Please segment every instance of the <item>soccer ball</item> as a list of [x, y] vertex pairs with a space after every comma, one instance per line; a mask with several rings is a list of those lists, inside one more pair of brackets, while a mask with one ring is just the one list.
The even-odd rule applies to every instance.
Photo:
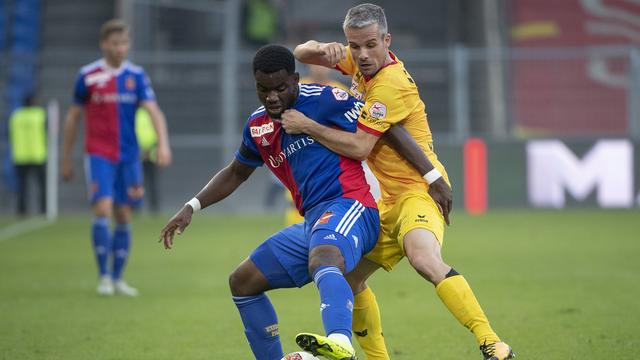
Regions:
[[319, 360], [318, 358], [311, 354], [306, 352], [298, 351], [300, 352], [294, 352], [286, 355], [280, 360]]

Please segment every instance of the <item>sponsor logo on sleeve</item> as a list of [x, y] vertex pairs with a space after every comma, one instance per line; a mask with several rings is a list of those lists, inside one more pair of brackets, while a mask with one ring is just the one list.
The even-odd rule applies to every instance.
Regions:
[[333, 95], [337, 101], [345, 101], [347, 100], [349, 96], [347, 92], [339, 88], [333, 88], [332, 91]]
[[387, 109], [385, 104], [378, 102], [376, 102], [369, 107], [369, 112], [373, 118], [378, 119], [383, 119], [386, 117]]
[[273, 122], [269, 122], [269, 123], [261, 125], [262, 126], [251, 126], [250, 128], [250, 132], [252, 137], [256, 138], [260, 137], [265, 134], [272, 133], [274, 130], [274, 126]]

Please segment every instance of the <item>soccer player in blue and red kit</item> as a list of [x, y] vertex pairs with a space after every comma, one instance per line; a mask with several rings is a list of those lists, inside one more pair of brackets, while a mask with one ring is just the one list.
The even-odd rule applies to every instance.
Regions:
[[254, 250], [248, 259], [244, 260], [231, 275], [229, 281], [232, 295], [244, 325], [246, 336], [256, 359], [277, 360], [284, 356], [278, 333], [278, 320], [273, 307], [265, 292], [270, 289], [301, 287], [313, 280], [320, 293], [322, 319], [327, 336], [310, 345], [316, 352], [330, 359], [355, 359], [355, 353], [351, 344], [353, 294], [344, 276], [354, 268], [362, 256], [374, 248], [379, 232], [379, 217], [374, 199], [370, 193], [360, 161], [353, 160], [334, 153], [307, 135], [290, 135], [285, 133], [279, 122], [281, 114], [287, 109], [294, 108], [320, 123], [349, 131], [355, 131], [361, 103], [340, 89], [315, 85], [300, 84], [293, 54], [283, 46], [268, 45], [258, 50], [252, 62], [258, 97], [263, 105], [251, 114], [244, 128], [242, 141], [235, 157], [228, 166], [218, 172], [200, 192], [172, 217], [162, 230], [160, 238], [166, 248], [172, 248], [174, 233], [180, 234], [188, 226], [195, 211], [221, 201], [237, 189], [259, 166], [266, 165], [291, 193], [297, 208], [306, 220], [302, 223], [292, 225], [271, 236]]
[[[74, 177], [72, 153], [78, 126], [84, 109], [86, 124], [85, 148], [86, 152], [85, 169], [94, 216], [92, 238], [100, 276], [97, 292], [102, 295], [121, 294], [131, 296], [137, 295], [138, 291], [123, 280], [122, 275], [129, 253], [131, 238], [130, 224], [132, 207], [140, 203], [144, 194], [139, 149], [135, 133], [135, 114], [138, 107], [144, 107], [150, 115], [158, 136], [157, 165], [166, 167], [171, 161], [171, 151], [169, 145], [165, 117], [156, 102], [154, 92], [146, 75], [142, 68], [125, 60], [130, 46], [128, 27], [121, 20], [110, 20], [102, 26], [100, 34], [100, 46], [104, 57], [82, 68], [76, 80], [73, 101], [66, 116], [64, 127], [62, 175], [65, 180], [70, 180]], [[116, 222], [113, 234], [109, 228], [113, 214]]]

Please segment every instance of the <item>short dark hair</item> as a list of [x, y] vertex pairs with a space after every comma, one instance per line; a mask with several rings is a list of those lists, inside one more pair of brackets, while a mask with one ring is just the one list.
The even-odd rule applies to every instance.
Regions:
[[368, 26], [372, 24], [378, 24], [378, 29], [381, 35], [386, 35], [388, 31], [388, 28], [385, 14], [383, 8], [377, 5], [368, 3], [364, 3], [353, 7], [348, 10], [343, 25], [343, 29], [352, 28], [360, 29]]
[[100, 33], [100, 40], [103, 41], [107, 39], [112, 33], [123, 32], [128, 31], [128, 27], [126, 23], [119, 19], [113, 19], [106, 22], [101, 26]]
[[295, 59], [293, 53], [286, 47], [279, 45], [270, 44], [259, 49], [255, 55], [253, 61], [253, 73], [255, 74], [258, 70], [268, 74], [276, 72], [283, 69], [287, 71], [288, 74], [293, 74], [295, 71]]

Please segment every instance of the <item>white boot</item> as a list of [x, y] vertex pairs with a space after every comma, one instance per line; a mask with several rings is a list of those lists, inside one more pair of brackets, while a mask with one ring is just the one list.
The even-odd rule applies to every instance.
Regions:
[[101, 277], [100, 277], [98, 285], [96, 290], [99, 295], [104, 296], [112, 296], [114, 293], [114, 285], [110, 277], [108, 276], [103, 276]]
[[118, 280], [114, 282], [114, 287], [116, 295], [117, 294], [133, 297], [137, 296], [139, 292], [138, 291], [137, 289], [130, 286], [123, 280]]

